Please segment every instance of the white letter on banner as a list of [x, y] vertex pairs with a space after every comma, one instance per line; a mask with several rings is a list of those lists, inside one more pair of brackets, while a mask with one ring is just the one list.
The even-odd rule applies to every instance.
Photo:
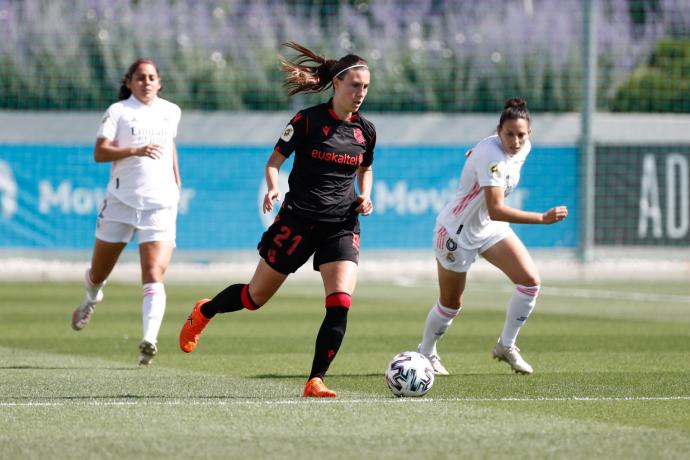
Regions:
[[68, 181], [61, 182], [56, 192], [52, 187], [49, 181], [44, 180], [39, 183], [39, 212], [45, 214], [49, 213], [52, 206], [57, 206], [59, 205], [63, 213], [67, 213], [69, 211], [70, 203], [71, 183]]
[[381, 214], [386, 212], [386, 208], [390, 206], [394, 208], [398, 214], [404, 214], [406, 210], [405, 208], [405, 204], [407, 192], [407, 184], [402, 181], [397, 182], [391, 192], [384, 181], [376, 182], [375, 191], [376, 200], [375, 198], [374, 202], [376, 205], [374, 209], [375, 212]]
[[[667, 233], [669, 237], [674, 239], [683, 238], [687, 233], [690, 226], [689, 211], [689, 197], [690, 193], [688, 177], [688, 171], [689, 171], [687, 158], [680, 154], [675, 153], [667, 155], [666, 160], [666, 189], [667, 193], [666, 206], [667, 213], [666, 218]], [[677, 207], [676, 197], [680, 201]], [[675, 215], [678, 210], [678, 216]]]
[[96, 194], [91, 190], [83, 188], [75, 188], [71, 197], [72, 209], [74, 213], [83, 215], [85, 214], [92, 213], [98, 203]]
[[429, 202], [426, 190], [422, 189], [411, 189], [407, 195], [408, 203], [407, 207], [411, 214], [421, 214], [426, 212], [429, 206]]
[[655, 158], [653, 154], [646, 154], [643, 160], [643, 167], [641, 181], [641, 188], [639, 204], [638, 238], [646, 238], [648, 230], [648, 219], [651, 219], [653, 224], [653, 236], [656, 238], [662, 238], [661, 208], [659, 202], [659, 196], [658, 183], [656, 173]]

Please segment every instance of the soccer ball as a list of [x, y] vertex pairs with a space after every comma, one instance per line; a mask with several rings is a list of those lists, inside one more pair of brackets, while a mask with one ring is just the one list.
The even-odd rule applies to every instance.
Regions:
[[385, 376], [388, 386], [394, 395], [400, 397], [420, 397], [427, 393], [433, 385], [435, 374], [431, 364], [425, 356], [417, 352], [409, 351], [399, 353], [392, 358], [387, 367]]

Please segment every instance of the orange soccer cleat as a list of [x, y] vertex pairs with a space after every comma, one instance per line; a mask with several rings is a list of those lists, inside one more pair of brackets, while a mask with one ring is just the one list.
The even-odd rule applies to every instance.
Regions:
[[182, 351], [186, 353], [191, 353], [196, 347], [202, 332], [210, 320], [201, 314], [201, 306], [210, 301], [210, 299], [201, 299], [195, 303], [194, 307], [181, 329], [179, 336], [179, 344]]
[[322, 379], [318, 377], [314, 377], [307, 382], [304, 391], [303, 396], [305, 397], [328, 398], [332, 398], [336, 397], [336, 392], [327, 388], [325, 384]]

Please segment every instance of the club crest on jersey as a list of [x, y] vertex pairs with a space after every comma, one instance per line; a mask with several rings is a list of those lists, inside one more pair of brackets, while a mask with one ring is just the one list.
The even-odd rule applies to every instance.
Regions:
[[361, 129], [357, 128], [353, 128], [353, 133], [355, 141], [360, 144], [364, 144], [365, 143], [365, 139]]
[[323, 134], [327, 137], [330, 131], [330, 126], [323, 126], [322, 128]]
[[489, 171], [492, 177], [496, 178], [500, 178], [502, 174], [501, 167], [499, 163], [499, 162], [494, 161], [489, 164]]
[[294, 133], [294, 128], [292, 124], [288, 124], [285, 128], [280, 138], [284, 141], [286, 142], [290, 141]]

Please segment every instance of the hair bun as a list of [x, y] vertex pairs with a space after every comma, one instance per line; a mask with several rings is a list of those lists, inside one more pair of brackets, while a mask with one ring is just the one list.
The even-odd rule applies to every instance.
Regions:
[[527, 110], [527, 104], [526, 100], [518, 97], [514, 97], [507, 100], [504, 106], [504, 109], [515, 108], [521, 110]]

